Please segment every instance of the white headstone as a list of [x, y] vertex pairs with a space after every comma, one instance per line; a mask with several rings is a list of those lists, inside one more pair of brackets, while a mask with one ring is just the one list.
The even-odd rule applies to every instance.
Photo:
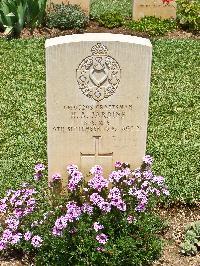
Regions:
[[91, 167], [97, 164], [103, 165], [106, 175], [113, 167], [113, 163], [118, 160], [130, 163], [132, 167], [139, 167], [142, 161], [142, 158], [145, 154], [147, 130], [148, 109], [151, 67], [152, 46], [148, 39], [119, 34], [119, 35], [107, 33], [91, 33], [87, 34], [75, 35], [54, 38], [46, 41], [46, 67], [47, 89], [47, 111], [48, 133], [48, 156], [49, 178], [58, 171], [66, 180], [66, 166], [71, 163], [77, 164], [86, 175]]
[[176, 17], [176, 1], [174, 0], [167, 2], [166, 2], [162, 0], [133, 0], [133, 19], [135, 20], [139, 20], [144, 17], [147, 16], [154, 16], [158, 18], [165, 19], [175, 19]]

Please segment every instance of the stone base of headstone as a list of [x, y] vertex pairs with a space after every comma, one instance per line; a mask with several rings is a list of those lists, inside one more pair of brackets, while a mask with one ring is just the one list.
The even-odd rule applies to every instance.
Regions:
[[89, 15], [90, 7], [90, 0], [48, 0], [47, 2], [47, 6], [51, 6], [52, 2], [54, 4], [66, 4], [79, 5], [84, 12], [88, 15]]
[[163, 3], [163, 1], [161, 0], [133, 0], [133, 20], [139, 20], [144, 17], [147, 16], [154, 16], [163, 19], [175, 19], [176, 17], [176, 4], [175, 0], [167, 4], [168, 3]]

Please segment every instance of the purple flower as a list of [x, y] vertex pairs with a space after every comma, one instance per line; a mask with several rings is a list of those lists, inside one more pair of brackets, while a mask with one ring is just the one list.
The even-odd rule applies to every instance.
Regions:
[[95, 222], [93, 225], [94, 230], [97, 232], [102, 229], [104, 229], [104, 226], [99, 223], [100, 222]]
[[68, 189], [71, 191], [76, 190], [77, 186], [79, 183], [80, 182], [83, 180], [83, 176], [82, 173], [77, 170], [73, 169], [75, 170], [71, 173], [71, 178], [69, 180], [68, 185]]
[[18, 220], [22, 215], [23, 217], [23, 210], [22, 212], [21, 208], [15, 208], [15, 211], [14, 209], [13, 213]]
[[98, 206], [103, 212], [109, 213], [111, 210], [111, 204], [109, 202], [103, 201], [99, 203]]
[[143, 189], [147, 187], [148, 187], [149, 183], [146, 179], [142, 184], [141, 187]]
[[30, 198], [27, 202], [27, 206], [30, 206], [35, 204], [35, 199], [34, 198]]
[[121, 176], [125, 177], [129, 177], [129, 176], [131, 173], [130, 167], [129, 169], [128, 167], [122, 170], [121, 171]]
[[6, 213], [7, 208], [7, 204], [5, 203], [4, 203], [0, 205], [0, 213]]
[[56, 225], [55, 227], [54, 225], [52, 232], [53, 235], [56, 236], [62, 236], [62, 230], [57, 229]]
[[102, 175], [103, 171], [102, 167], [99, 165], [95, 165], [95, 166], [91, 168], [90, 173], [93, 174], [98, 175]]
[[56, 220], [55, 225], [56, 229], [61, 230], [65, 229], [67, 226], [67, 224], [68, 220], [66, 216], [62, 216]]
[[120, 168], [122, 165], [122, 163], [120, 161], [116, 161], [114, 165], [116, 168]]
[[62, 180], [61, 179], [61, 175], [58, 173], [54, 173], [56, 174], [53, 174], [52, 178], [53, 182], [58, 181]]
[[115, 198], [120, 198], [121, 196], [121, 191], [118, 189], [120, 188], [114, 187], [111, 189], [110, 189], [109, 193], [108, 198], [112, 199]]
[[148, 165], [151, 166], [153, 162], [153, 158], [149, 155], [145, 155], [143, 158], [143, 162]]
[[24, 203], [23, 202], [22, 200], [17, 200], [15, 203], [15, 207], [20, 206]]
[[93, 206], [89, 205], [91, 204], [85, 203], [84, 203], [82, 207], [83, 208], [81, 208], [83, 213], [87, 213], [88, 215], [92, 215], [93, 213]]
[[39, 181], [41, 179], [42, 175], [42, 173], [40, 172], [36, 172], [34, 175], [34, 179], [35, 181]]
[[126, 203], [122, 201], [123, 202], [121, 202], [116, 206], [117, 208], [118, 209], [124, 212], [125, 210], [126, 212]]
[[102, 202], [104, 202], [104, 200], [98, 193], [94, 193], [90, 195], [90, 200], [93, 204], [98, 205]]
[[70, 175], [75, 171], [79, 170], [78, 169], [77, 165], [72, 164], [67, 166], [67, 170]]
[[162, 186], [164, 183], [164, 177], [160, 176], [154, 176], [152, 182], [155, 183], [156, 183], [160, 186]]
[[19, 224], [19, 220], [17, 219], [13, 216], [13, 217], [7, 219], [5, 222], [7, 225], [9, 229], [13, 230], [17, 230]]
[[69, 203], [65, 206], [67, 207], [67, 212], [65, 216], [68, 220], [68, 221], [73, 222], [74, 220], [78, 220], [80, 217], [82, 213], [81, 208], [79, 206], [78, 207], [76, 203], [72, 201], [73, 202], [67, 202]]
[[10, 242], [12, 244], [18, 244], [16, 243], [20, 242], [21, 237], [22, 239], [22, 234], [21, 233], [17, 233], [13, 235], [12, 234], [12, 238]]
[[111, 183], [115, 182], [119, 182], [122, 177], [122, 173], [121, 170], [119, 171], [113, 171], [109, 176], [109, 180]]
[[27, 231], [24, 235], [24, 239], [27, 241], [31, 239], [32, 233], [28, 231], [28, 233]]
[[40, 163], [36, 164], [38, 165], [35, 165], [34, 169], [36, 173], [41, 171], [45, 170], [45, 168], [44, 164]]
[[0, 203], [5, 204], [7, 203], [8, 199], [8, 197], [6, 197], [2, 199], [1, 198]]
[[107, 188], [109, 183], [108, 180], [103, 177], [104, 176], [99, 175], [95, 175], [92, 179], [88, 181], [88, 186], [94, 189], [94, 190], [98, 190], [100, 193], [103, 188]]
[[150, 188], [150, 192], [153, 193], [154, 193], [158, 196], [160, 196], [160, 190], [159, 190], [155, 188]]
[[108, 240], [108, 236], [102, 233], [96, 236], [96, 240], [101, 244], [106, 244], [107, 240]]
[[31, 241], [31, 244], [36, 248], [41, 246], [43, 241], [41, 237], [37, 235], [33, 237]]
[[12, 239], [12, 231], [9, 229], [7, 229], [3, 231], [2, 238], [4, 241], [8, 241]]
[[135, 209], [137, 212], [144, 212], [146, 209], [146, 204], [148, 203], [141, 201], [137, 206]]
[[152, 171], [150, 170], [145, 171], [143, 173], [143, 177], [148, 180], [152, 180], [154, 176], [153, 175]]
[[141, 170], [139, 169], [135, 169], [133, 173], [133, 174], [136, 178], [140, 178], [142, 175]]
[[134, 183], [136, 179], [134, 178], [129, 178], [128, 180], [126, 179], [122, 181], [129, 186], [132, 186]]
[[6, 249], [6, 243], [2, 240], [0, 240], [0, 251]]

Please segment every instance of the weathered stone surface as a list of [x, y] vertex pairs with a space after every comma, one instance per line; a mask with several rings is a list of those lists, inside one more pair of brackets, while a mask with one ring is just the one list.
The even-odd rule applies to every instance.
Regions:
[[96, 164], [103, 165], [106, 175], [113, 167], [113, 163], [118, 160], [130, 163], [132, 167], [137, 167], [141, 164], [142, 158], [145, 153], [147, 129], [149, 93], [150, 81], [152, 48], [149, 40], [142, 38], [125, 35], [91, 33], [78, 35], [67, 36], [50, 39], [46, 41], [46, 67], [47, 89], [47, 111], [48, 133], [48, 155], [49, 177], [56, 172], [61, 173], [66, 180], [66, 166], [71, 163], [77, 164], [86, 175], [91, 167]]
[[154, 16], [159, 18], [164, 19], [176, 18], [176, 4], [175, 0], [168, 3], [163, 3], [163, 1], [162, 0], [133, 0], [133, 19], [135, 20], [139, 20], [145, 16]]

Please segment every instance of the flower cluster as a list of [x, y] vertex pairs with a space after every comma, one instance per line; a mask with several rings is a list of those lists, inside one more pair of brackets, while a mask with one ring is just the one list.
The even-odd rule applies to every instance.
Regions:
[[68, 185], [68, 189], [69, 191], [73, 191], [77, 189], [77, 187], [82, 180], [83, 180], [83, 176], [81, 172], [78, 171], [78, 167], [77, 166], [72, 164], [73, 165], [69, 165], [67, 168], [68, 174], [71, 176], [71, 180], [70, 178]]
[[52, 233], [57, 236], [61, 236], [64, 229], [66, 229], [70, 222], [71, 223], [72, 223], [78, 220], [82, 213], [82, 211], [80, 207], [74, 202], [68, 202], [66, 206], [66, 211], [65, 215], [63, 215], [57, 219], [53, 228]]
[[44, 172], [45, 168], [44, 164], [40, 163], [39, 163], [37, 164], [36, 164], [34, 168], [35, 172], [34, 175], [34, 179], [35, 181], [39, 181], [41, 179], [43, 175], [43, 170]]
[[[36, 207], [36, 201], [34, 195], [37, 193], [35, 189], [28, 186], [28, 184], [23, 184], [20, 190], [7, 190], [6, 197], [0, 200], [0, 213], [3, 213], [6, 218], [4, 222], [4, 229], [1, 236], [0, 241], [0, 250], [6, 249], [10, 245], [15, 245], [19, 243], [23, 239], [26, 241], [31, 241], [31, 243], [34, 247], [38, 247], [42, 245], [42, 240], [40, 236], [32, 236], [32, 232], [25, 232], [23, 235], [21, 228], [23, 218], [31, 214], [35, 211]], [[35, 170], [37, 170], [39, 174], [42, 168], [43, 170], [43, 166], [41, 164], [36, 166]]]
[[[68, 192], [67, 199], [64, 204], [56, 200], [55, 210], [51, 211], [49, 210], [43, 214], [42, 220], [35, 220], [34, 211], [36, 215], [39, 209], [35, 207], [38, 201], [36, 199], [36, 190], [27, 184], [23, 184], [19, 190], [9, 190], [4, 198], [0, 200], [0, 212], [4, 218], [2, 225], [3, 230], [0, 239], [0, 250], [3, 250], [13, 245], [17, 245], [24, 241], [36, 249], [45, 243], [42, 242], [44, 238], [38, 235], [39, 227], [43, 224], [53, 221], [53, 224], [49, 225], [51, 230], [52, 238], [57, 237], [62, 237], [65, 233], [72, 237], [78, 234], [82, 222], [87, 221], [87, 232], [91, 233], [94, 241], [97, 252], [104, 252], [108, 247], [109, 240], [113, 237], [114, 232], [119, 230], [124, 227], [134, 231], [134, 226], [142, 212], [146, 211], [151, 198], [169, 195], [169, 192], [165, 184], [165, 179], [161, 176], [155, 176], [151, 170], [153, 159], [148, 155], [143, 158], [143, 163], [141, 167], [132, 171], [128, 163], [116, 162], [114, 171], [106, 178], [103, 175], [103, 170], [101, 166], [95, 165], [91, 170], [91, 179], [86, 181], [76, 165], [68, 165], [67, 170], [69, 177], [67, 187]], [[36, 164], [34, 179], [41, 180], [42, 172], [45, 168], [43, 164]], [[61, 183], [61, 175], [57, 173], [52, 176], [52, 181], [50, 184], [60, 187]], [[24, 222], [30, 221], [29, 228]], [[55, 205], [54, 199], [55, 193], [51, 199]], [[33, 215], [33, 219], [31, 219], [29, 215]], [[66, 200], [65, 196], [62, 200]]]
[[[70, 165], [66, 168], [69, 174], [68, 188], [69, 194], [69, 198], [74, 200], [67, 203], [66, 207], [66, 211], [62, 216], [57, 218], [52, 231], [55, 236], [62, 236], [65, 229], [70, 233], [72, 226], [76, 227], [79, 219], [84, 215], [89, 215], [96, 219], [100, 219], [105, 216], [112, 213], [116, 215], [118, 213], [123, 215], [128, 226], [132, 224], [136, 221], [138, 215], [146, 210], [150, 199], [153, 196], [158, 197], [162, 195], [168, 195], [169, 193], [165, 184], [163, 177], [154, 175], [151, 170], [151, 166], [153, 162], [153, 158], [148, 155], [143, 158], [143, 162], [142, 166], [134, 171], [131, 171], [130, 167], [127, 163], [117, 162], [115, 164], [115, 170], [110, 174], [108, 179], [103, 178], [103, 170], [101, 166], [95, 165], [90, 171], [92, 177], [87, 183], [83, 181], [83, 176], [76, 165]], [[108, 228], [96, 221], [92, 226], [97, 234], [95, 238], [100, 245], [105, 245], [110, 237], [99, 230], [103, 230], [107, 233]], [[99, 251], [103, 251], [104, 247], [98, 245], [97, 250]]]
[[95, 176], [88, 182], [88, 186], [93, 189], [99, 191], [97, 192], [101, 192], [103, 188], [107, 188], [108, 187], [109, 181], [102, 176], [103, 172], [103, 170], [101, 166], [96, 165], [96, 166], [93, 167], [90, 172]]

